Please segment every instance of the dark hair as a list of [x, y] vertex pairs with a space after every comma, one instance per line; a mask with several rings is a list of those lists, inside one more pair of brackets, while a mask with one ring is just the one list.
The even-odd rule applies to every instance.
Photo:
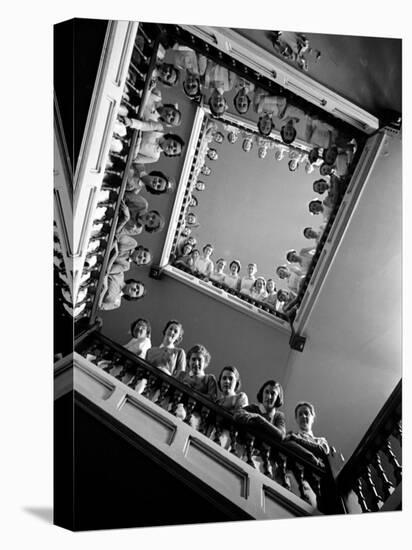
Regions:
[[227, 109], [227, 103], [225, 98], [223, 96], [223, 98], [225, 102], [225, 107], [222, 112], [221, 110], [217, 111], [212, 105], [212, 102], [213, 94], [209, 97], [208, 103], [212, 116], [217, 117], [218, 117], [222, 116]]
[[154, 189], [151, 186], [145, 185], [146, 191], [154, 195], [159, 195], [172, 191], [175, 185], [175, 181], [174, 179], [167, 176], [162, 172], [160, 171], [152, 171], [147, 175], [154, 177], [163, 178], [166, 182], [166, 186], [164, 190], [163, 191]]
[[263, 403], [263, 392], [267, 385], [275, 386], [275, 387], [278, 391], [278, 395], [274, 406], [277, 408], [282, 406], [284, 402], [283, 388], [282, 387], [280, 383], [273, 380], [268, 380], [261, 386], [257, 394], [257, 399], [259, 403]]
[[169, 133], [164, 135], [164, 139], [168, 140], [171, 139], [172, 139], [181, 145], [181, 149], [180, 153], [174, 155], [164, 152], [165, 156], [169, 156], [167, 157], [174, 156], [180, 156], [181, 153], [185, 144], [184, 140], [179, 136], [175, 134], [171, 134]]
[[186, 79], [184, 80], [182, 84], [183, 90], [186, 96], [192, 99], [199, 97], [199, 100], [201, 96], [200, 91], [200, 79], [196, 77], [197, 86], [197, 90], [194, 91], [190, 93], [189, 92], [187, 88]]
[[308, 206], [309, 208], [310, 213], [314, 214], [313, 213], [311, 210], [310, 206], [315, 203], [320, 204], [323, 208], [323, 204], [321, 200], [319, 199], [314, 199], [310, 201]]
[[286, 260], [290, 262], [291, 262], [290, 258], [292, 254], [296, 254], [297, 252], [296, 250], [292, 249], [288, 251], [286, 255]]
[[202, 249], [203, 253], [204, 252], [206, 247], [210, 247], [212, 250], [213, 253], [214, 247], [210, 244], [206, 244]]
[[145, 223], [145, 231], [148, 233], [153, 233], [162, 230], [165, 224], [164, 218], [161, 215], [157, 210], [153, 210], [149, 212], [157, 215], [159, 219], [159, 223], [158, 226], [154, 227], [147, 227]]
[[297, 133], [296, 128], [292, 125], [293, 132], [293, 136], [290, 138], [286, 138], [285, 135], [284, 130], [288, 124], [287, 122], [287, 124], [281, 127], [280, 134], [282, 138], [282, 141], [286, 144], [291, 144], [296, 138]]
[[172, 319], [167, 322], [163, 330], [162, 334], [165, 335], [167, 330], [168, 329], [170, 325], [175, 324], [179, 326], [180, 328], [180, 333], [179, 337], [176, 341], [176, 343], [180, 343], [182, 341], [184, 333], [184, 330], [182, 325], [179, 321]]
[[275, 127], [275, 126], [270, 116], [271, 124], [271, 126], [269, 132], [264, 132], [262, 126], [262, 120], [268, 115], [264, 115], [264, 116], [259, 117], [258, 121], [257, 126], [258, 129], [260, 134], [264, 136], [269, 136], [272, 131]]
[[139, 322], [143, 322], [146, 324], [147, 330], [147, 337], [149, 337], [150, 339], [151, 333], [151, 326], [150, 322], [146, 319], [142, 318], [138, 318], [138, 319], [134, 321], [131, 325], [130, 329], [131, 333], [132, 336], [135, 337], [134, 334], [136, 328]]
[[236, 110], [239, 114], [245, 114], [248, 112], [250, 105], [251, 101], [248, 95], [244, 96], [248, 99], [247, 108], [244, 110], [239, 110], [237, 104], [237, 99], [242, 92], [242, 87], [236, 94], [233, 99], [233, 104]]
[[[319, 158], [319, 149], [316, 147], [309, 152], [308, 157], [309, 162], [312, 164], [318, 160]], [[312, 156], [312, 161], [311, 159]]]
[[315, 191], [315, 187], [317, 183], [327, 183], [325, 179], [321, 178], [314, 181], [312, 187], [313, 191], [318, 193], [321, 194], [322, 194], [326, 191], [318, 192], [320, 191]]
[[294, 414], [295, 418], [297, 418], [297, 415], [299, 408], [305, 406], [309, 408], [313, 416], [316, 417], [315, 409], [314, 408], [313, 404], [309, 403], [310, 402], [301, 401], [300, 403], [299, 401], [295, 407]]
[[[173, 125], [174, 126], [180, 126], [182, 119], [182, 115], [181, 111], [177, 108], [175, 104], [173, 104], [167, 103], [169, 104], [164, 104], [163, 107], [170, 108], [174, 110], [178, 115], [177, 123], [176, 121]], [[160, 115], [160, 119], [163, 121], [165, 120]]]
[[233, 366], [225, 366], [221, 371], [218, 378], [218, 386], [221, 391], [222, 391], [221, 385], [221, 381], [222, 377], [224, 371], [227, 370], [231, 372], [235, 375], [237, 381], [236, 382], [235, 391], [237, 391], [241, 389], [241, 380], [239, 371]]
[[171, 87], [175, 86], [178, 82], [180, 77], [180, 71], [173, 65], [169, 63], [162, 63], [159, 65], [164, 66], [172, 67], [175, 72], [176, 77], [174, 82], [170, 83], [164, 80], [163, 79], [159, 74], [158, 78], [159, 80], [164, 86]]
[[305, 227], [303, 231], [303, 234], [305, 238], [309, 238], [305, 236], [307, 235], [306, 234], [308, 230], [314, 231], [313, 230], [313, 228], [308, 226], [309, 227]]
[[240, 271], [241, 267], [241, 263], [237, 260], [232, 260], [229, 265], [229, 269], [233, 264], [236, 264], [238, 267], [238, 272]]
[[125, 281], [125, 284], [129, 284], [136, 283], [143, 286], [143, 291], [142, 295], [134, 298], [127, 295], [123, 295], [123, 299], [127, 300], [128, 301], [134, 301], [138, 300], [142, 298], [146, 295], [147, 292], [144, 283], [135, 279], [129, 279]]
[[198, 200], [196, 196], [192, 194], [190, 198], [189, 202], [194, 201], [194, 206], [198, 206]]
[[199, 354], [203, 355], [205, 358], [205, 368], [209, 365], [211, 358], [211, 356], [208, 350], [204, 346], [200, 344], [196, 344], [192, 348], [191, 347], [187, 353], [187, 362], [189, 362], [191, 356], [196, 353]]

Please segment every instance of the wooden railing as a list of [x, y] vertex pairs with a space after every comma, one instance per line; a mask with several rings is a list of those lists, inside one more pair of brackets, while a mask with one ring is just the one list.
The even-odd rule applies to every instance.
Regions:
[[[97, 313], [99, 298], [103, 285], [112, 247], [115, 237], [118, 217], [130, 169], [135, 153], [135, 149], [139, 134], [137, 130], [132, 130], [130, 134], [124, 138], [116, 138], [123, 142], [122, 154], [110, 151], [110, 162], [105, 171], [102, 189], [110, 192], [109, 203], [114, 204], [114, 208], [109, 210], [109, 214], [96, 222], [97, 228], [94, 232], [89, 244], [90, 251], [87, 257], [87, 264], [82, 272], [88, 277], [85, 285], [89, 293], [93, 295], [82, 314], [82, 318], [88, 318], [91, 325], [93, 324]], [[139, 26], [134, 49], [141, 61], [138, 67], [132, 54], [124, 95], [122, 102], [127, 106], [137, 110], [137, 117], [140, 117], [143, 104], [150, 85], [150, 77], [155, 65], [159, 41], [159, 37], [149, 36], [140, 24]]]
[[76, 352], [168, 412], [183, 419], [186, 424], [193, 427], [212, 441], [266, 476], [324, 513], [343, 513], [343, 507], [338, 496], [329, 463], [325, 459], [323, 468], [310, 462], [297, 451], [275, 440], [257, 427], [246, 427], [236, 422], [232, 414], [196, 391], [137, 357], [99, 332], [93, 330], [84, 334], [76, 343]]
[[346, 464], [337, 477], [338, 490], [343, 497], [348, 512], [373, 512], [383, 510], [394, 510], [400, 508], [402, 500], [402, 379], [398, 384], [372, 424], [350, 459]]

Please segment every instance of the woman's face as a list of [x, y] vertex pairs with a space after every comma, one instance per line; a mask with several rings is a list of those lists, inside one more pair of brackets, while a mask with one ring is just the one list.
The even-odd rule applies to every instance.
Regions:
[[167, 180], [164, 178], [160, 176], [149, 176], [149, 180], [147, 185], [153, 189], [153, 190], [161, 192], [165, 192], [167, 187]]
[[216, 266], [219, 271], [223, 271], [225, 267], [226, 263], [225, 261], [221, 260], [217, 262]]
[[274, 385], [270, 384], [267, 384], [263, 390], [263, 396], [262, 403], [266, 409], [267, 411], [271, 410], [275, 408], [275, 404], [279, 394], [278, 388]]
[[161, 116], [165, 123], [173, 126], [178, 125], [178, 124], [180, 120], [180, 113], [175, 107], [171, 106], [163, 106], [161, 110]]
[[219, 114], [223, 114], [226, 110], [226, 101], [223, 95], [222, 95], [218, 92], [215, 90], [212, 95], [210, 99], [210, 104], [211, 108], [215, 113]]
[[273, 280], [269, 279], [267, 282], [267, 284], [266, 288], [269, 293], [271, 293], [273, 292], [275, 288], [275, 284]]
[[164, 151], [167, 155], [172, 156], [177, 156], [181, 154], [182, 149], [181, 144], [174, 139], [169, 137], [166, 141], [164, 148]]
[[190, 357], [189, 364], [189, 370], [193, 376], [199, 376], [205, 373], [204, 372], [204, 371], [206, 364], [204, 355], [200, 353], [193, 353]]
[[187, 73], [186, 78], [183, 84], [184, 90], [189, 97], [192, 97], [197, 95], [200, 91], [200, 85], [199, 80], [195, 75], [191, 73]]
[[230, 266], [230, 271], [232, 275], [237, 275], [238, 271], [238, 265], [233, 263]]
[[133, 260], [136, 265], [147, 265], [151, 260], [151, 255], [149, 251], [144, 248], [145, 247], [139, 246], [141, 247], [138, 247], [133, 255]]
[[234, 395], [237, 382], [237, 378], [234, 373], [230, 370], [224, 368], [220, 381], [220, 387], [222, 392], [226, 395]]
[[143, 338], [147, 337], [147, 324], [143, 321], [138, 321], [133, 330], [133, 337], [136, 338]]
[[151, 211], [146, 214], [145, 219], [145, 224], [146, 228], [153, 229], [158, 228], [160, 225], [160, 218], [158, 214], [154, 211]]
[[244, 88], [242, 88], [236, 96], [235, 99], [235, 107], [237, 111], [241, 114], [245, 114], [248, 111], [249, 107], [250, 101]]
[[134, 282], [127, 285], [124, 290], [124, 293], [133, 299], [139, 298], [143, 295], [145, 287], [144, 287], [143, 283], [138, 282]]
[[299, 407], [297, 413], [296, 418], [299, 428], [304, 431], [311, 431], [314, 420], [314, 417], [309, 406], [304, 405]]
[[256, 266], [253, 264], [249, 264], [247, 269], [249, 277], [250, 277], [255, 274], [256, 270]]
[[190, 244], [186, 244], [183, 249], [183, 255], [187, 255], [190, 254], [191, 250], [192, 250], [192, 246]]
[[175, 344], [177, 340], [179, 340], [181, 333], [181, 326], [175, 323], [171, 323], [168, 327], [165, 332], [164, 339], [167, 343], [174, 345]]
[[256, 289], [258, 292], [262, 292], [264, 289], [264, 281], [262, 279], [258, 279], [256, 282]]

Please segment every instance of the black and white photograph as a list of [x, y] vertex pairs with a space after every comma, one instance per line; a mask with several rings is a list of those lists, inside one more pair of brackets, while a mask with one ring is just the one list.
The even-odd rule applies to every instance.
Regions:
[[213, 24], [210, 14], [205, 25], [133, 19], [76, 18], [55, 24], [53, 34], [54, 188], [53, 192], [54, 394], [54, 524], [75, 531], [233, 522], [292, 519], [287, 528], [301, 530], [301, 522], [324, 516], [358, 516], [402, 511], [402, 37], [337, 34], [293, 30], [293, 18], [283, 31], [272, 17], [260, 29]]

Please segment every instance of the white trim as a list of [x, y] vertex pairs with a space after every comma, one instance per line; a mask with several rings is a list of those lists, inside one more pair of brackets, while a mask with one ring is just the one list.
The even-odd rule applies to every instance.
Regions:
[[122, 96], [139, 23], [124, 21], [109, 21], [108, 26], [92, 97], [74, 177], [74, 192], [73, 245], [72, 249], [73, 259], [74, 285], [73, 300], [75, 305], [88, 246], [93, 227], [93, 218], [99, 198], [99, 194], [109, 153], [110, 144], [113, 133], [113, 126], [116, 119]]
[[172, 247], [185, 194], [188, 180], [190, 174], [193, 161], [193, 157], [195, 153], [205, 113], [203, 108], [198, 107], [196, 111], [191, 133], [188, 143], [184, 164], [181, 173], [173, 207], [160, 261], [158, 266], [163, 267], [168, 264]]
[[225, 304], [230, 307], [239, 311], [257, 320], [267, 324], [286, 333], [290, 334], [291, 331], [289, 323], [280, 318], [257, 307], [243, 300], [239, 297], [231, 294], [222, 289], [217, 288], [211, 283], [200, 279], [195, 276], [180, 270], [172, 265], [168, 265], [163, 268], [163, 273], [187, 285], [192, 288], [205, 294]]
[[227, 28], [203, 27], [183, 25], [184, 29], [254, 70], [292, 92], [297, 94], [306, 100], [368, 134], [372, 133], [379, 128], [379, 122], [377, 118], [361, 108], [294, 68], [259, 46], [232, 30]]
[[319, 298], [321, 290], [347, 230], [350, 222], [365, 188], [377, 159], [382, 149], [387, 133], [383, 130], [368, 139], [366, 143], [360, 159], [343, 198], [339, 209], [309, 283], [294, 322], [295, 331], [302, 335], [308, 324], [312, 312]]

